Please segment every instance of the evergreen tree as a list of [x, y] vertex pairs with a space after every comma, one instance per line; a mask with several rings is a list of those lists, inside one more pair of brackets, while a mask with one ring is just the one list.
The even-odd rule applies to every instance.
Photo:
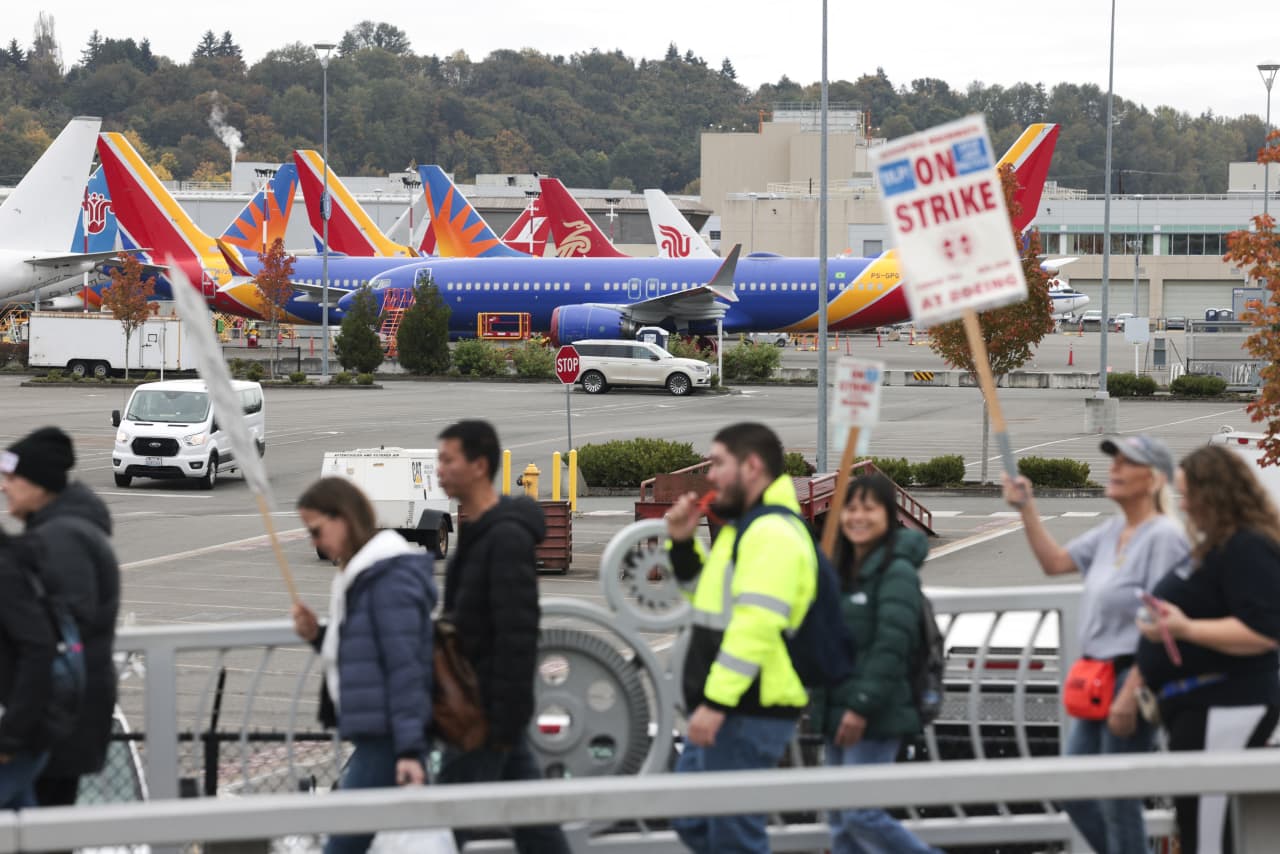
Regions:
[[27, 66], [27, 54], [16, 38], [11, 38], [7, 50], [9, 64], [19, 69], [25, 69]]
[[216, 36], [212, 30], [206, 30], [192, 55], [192, 59], [207, 58], [212, 58], [217, 56], [217, 49], [218, 45]]
[[420, 276], [415, 292], [414, 304], [404, 313], [397, 335], [397, 346], [400, 364], [413, 374], [442, 374], [448, 369], [450, 361], [448, 342], [448, 328], [450, 309], [441, 297], [429, 274], [425, 273]]
[[224, 31], [218, 44], [215, 52], [217, 56], [233, 58], [238, 60], [242, 60], [242, 51], [239, 45], [234, 42], [232, 35], [230, 31]]
[[151, 74], [157, 70], [158, 64], [154, 55], [153, 55], [149, 38], [144, 38], [139, 46], [138, 62], [137, 65], [144, 73]]
[[666, 62], [671, 63], [678, 62], [680, 58], [678, 48], [675, 42], [670, 42], [666, 53], [665, 60]]
[[91, 70], [94, 66], [99, 56], [103, 46], [103, 40], [98, 30], [94, 29], [91, 34], [85, 48], [81, 54], [81, 65], [87, 70]]
[[726, 57], [722, 62], [720, 73], [723, 76], [731, 80], [736, 80], [736, 71], [729, 58]]
[[375, 329], [379, 319], [377, 303], [369, 287], [365, 286], [358, 291], [341, 323], [341, 331], [335, 342], [335, 351], [340, 364], [347, 370], [353, 369], [359, 373], [371, 373], [384, 361], [384, 353], [380, 339]]

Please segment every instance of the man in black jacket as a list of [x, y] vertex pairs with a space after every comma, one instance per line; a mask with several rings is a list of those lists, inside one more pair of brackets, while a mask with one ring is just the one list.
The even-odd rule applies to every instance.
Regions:
[[[466, 753], [448, 750], [437, 781], [444, 783], [470, 783], [540, 779], [542, 775], [529, 746], [525, 730], [533, 714], [539, 616], [535, 548], [545, 535], [545, 522], [540, 506], [526, 498], [500, 497], [492, 484], [500, 453], [497, 433], [488, 421], [472, 420], [457, 422], [439, 434], [438, 478], [443, 491], [459, 502], [460, 514], [465, 517], [456, 548], [447, 566], [444, 611], [456, 626], [461, 650], [476, 671], [488, 724], [488, 743], [481, 749]], [[513, 828], [516, 847], [523, 854], [568, 854], [569, 849], [559, 826]], [[464, 847], [468, 834], [456, 831], [459, 849]]]
[[68, 473], [76, 460], [70, 437], [57, 427], [44, 427], [9, 446], [0, 465], [4, 477], [0, 487], [8, 499], [10, 514], [24, 521], [27, 534], [40, 546], [42, 576], [49, 590], [63, 599], [74, 615], [84, 644], [87, 681], [81, 717], [73, 735], [53, 746], [49, 761], [36, 786], [36, 799], [41, 806], [72, 805], [76, 801], [80, 775], [97, 773], [104, 765], [111, 734], [116, 694], [116, 673], [112, 658], [120, 591], [119, 568], [110, 543], [111, 521], [107, 507], [84, 483], [68, 483]]

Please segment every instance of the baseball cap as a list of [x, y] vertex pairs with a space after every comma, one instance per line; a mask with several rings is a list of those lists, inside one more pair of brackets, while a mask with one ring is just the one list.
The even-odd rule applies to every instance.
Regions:
[[1173, 480], [1175, 467], [1173, 454], [1163, 441], [1146, 435], [1133, 435], [1105, 439], [1100, 446], [1101, 450], [1109, 456], [1119, 455], [1134, 463], [1154, 468], [1164, 474], [1169, 481]]

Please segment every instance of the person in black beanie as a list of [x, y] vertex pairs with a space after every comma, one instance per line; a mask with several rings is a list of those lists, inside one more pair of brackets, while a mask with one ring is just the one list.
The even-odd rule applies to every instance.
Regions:
[[116, 675], [112, 656], [120, 593], [119, 567], [109, 539], [113, 525], [106, 504], [80, 481], [69, 482], [68, 475], [76, 460], [71, 437], [54, 426], [35, 430], [0, 453], [0, 489], [8, 499], [9, 514], [24, 521], [27, 535], [38, 542], [42, 562], [41, 571], [50, 592], [62, 597], [76, 618], [85, 647], [87, 678], [84, 706], [74, 735], [52, 747], [49, 761], [36, 785], [36, 800], [42, 806], [71, 805], [76, 801], [81, 775], [99, 772], [105, 763], [116, 697]]

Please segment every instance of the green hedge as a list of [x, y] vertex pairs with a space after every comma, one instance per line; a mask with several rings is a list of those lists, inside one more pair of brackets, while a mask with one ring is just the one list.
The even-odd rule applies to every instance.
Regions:
[[630, 440], [621, 440], [597, 444], [588, 444], [578, 450], [578, 464], [583, 477], [589, 485], [597, 487], [637, 487], [644, 480], [659, 474], [672, 472], [699, 463], [703, 458], [694, 451], [691, 444], [659, 439], [638, 438]]
[[772, 378], [781, 364], [780, 347], [757, 347], [742, 343], [725, 350], [722, 357], [725, 380], [762, 380]]
[[1116, 397], [1148, 397], [1153, 395], [1157, 387], [1155, 380], [1148, 376], [1139, 376], [1132, 373], [1121, 372], [1109, 374], [1107, 380], [1107, 389], [1110, 395]]
[[347, 384], [351, 384], [354, 378], [350, 372], [342, 371], [332, 376], [333, 377], [332, 381], [336, 384], [346, 385]]
[[672, 336], [668, 342], [667, 351], [677, 358], [684, 358], [697, 359], [709, 363], [715, 363], [715, 352], [709, 349], [705, 350], [699, 349], [693, 342], [678, 336]]
[[1074, 488], [1087, 486], [1089, 482], [1090, 466], [1086, 463], [1068, 459], [1053, 459], [1034, 456], [1027, 456], [1018, 461], [1019, 473], [1030, 480], [1035, 486], [1058, 488]]
[[943, 486], [958, 486], [962, 484], [965, 476], [965, 466], [963, 457], [959, 455], [942, 455], [921, 463], [916, 464], [913, 469], [913, 477], [916, 484], [920, 486], [932, 487]]
[[289, 373], [288, 377], [289, 381], [294, 384], [304, 384], [307, 380], [307, 374], [302, 371], [297, 371]]
[[372, 386], [374, 383], [374, 374], [370, 373], [362, 373], [357, 375], [355, 380], [356, 384], [366, 386]]
[[528, 378], [549, 378], [554, 376], [555, 353], [547, 347], [533, 341], [529, 341], [511, 351], [512, 359], [518, 376]]
[[905, 487], [912, 484], [914, 475], [914, 465], [905, 458], [871, 457], [863, 457], [862, 459], [870, 459], [876, 467], [898, 486]]
[[455, 347], [453, 353], [453, 363], [462, 375], [495, 376], [506, 372], [505, 358], [499, 348], [487, 341], [479, 339], [470, 339], [459, 342]]
[[805, 477], [811, 475], [816, 471], [815, 466], [808, 462], [801, 452], [787, 452], [784, 457], [784, 473], [794, 477]]
[[1172, 394], [1195, 397], [1211, 397], [1220, 395], [1226, 390], [1227, 382], [1220, 377], [1203, 375], [1183, 375], [1174, 380], [1169, 387]]

